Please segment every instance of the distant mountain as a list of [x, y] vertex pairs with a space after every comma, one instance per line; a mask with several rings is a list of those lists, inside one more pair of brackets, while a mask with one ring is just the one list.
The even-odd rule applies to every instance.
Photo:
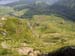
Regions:
[[33, 2], [33, 0], [28, 0], [30, 1], [26, 0], [21, 0], [11, 3], [5, 4], [8, 6], [10, 6], [15, 7], [13, 6], [19, 5], [28, 4]]
[[23, 13], [25, 14], [20, 17], [32, 17], [33, 15], [40, 14], [48, 14], [46, 15], [50, 14], [50, 8], [49, 7], [54, 4], [54, 3], [58, 1], [59, 0], [53, 0], [55, 1], [51, 0], [19, 0], [19, 1], [12, 3], [6, 4], [6, 6], [8, 6], [12, 7], [16, 10], [20, 11], [21, 10], [28, 9], [27, 13]]
[[56, 2], [57, 1], [59, 0], [53, 0], [55, 1], [51, 0], [19, 0], [19, 1], [11, 3], [6, 4], [9, 6], [21, 5], [22, 3], [22, 5], [25, 4], [31, 4], [36, 3], [40, 3], [44, 2], [51, 5], [52, 4]]
[[39, 3], [35, 5], [35, 4], [29, 7], [31, 9], [26, 13], [28, 14], [25, 14], [21, 17], [32, 17], [32, 15], [41, 14], [49, 15], [53, 13], [54, 14], [56, 14], [63, 17], [67, 18], [71, 20], [75, 20], [75, 0], [59, 0], [59, 1], [51, 5], [47, 5], [49, 4], [42, 2], [43, 3]]
[[23, 17], [33, 17], [31, 16], [40, 14], [49, 15], [53, 13], [54, 14], [56, 14], [70, 19], [75, 20], [75, 0], [19, 0], [19, 1], [12, 3], [6, 4], [7, 6], [11, 6], [12, 7], [16, 10], [20, 11], [21, 10], [28, 9], [26, 13], [22, 13], [24, 14], [19, 17]]
[[0, 16], [4, 15], [2, 16], [7, 15], [10, 13], [14, 12], [14, 9], [12, 7], [4, 6], [0, 6]]
[[75, 8], [75, 0], [60, 0], [58, 3], [58, 5], [66, 6], [70, 8]]
[[75, 0], [61, 0], [59, 1], [53, 5], [51, 7], [52, 10], [50, 10], [54, 13], [56, 13], [66, 17], [70, 19], [75, 20]]

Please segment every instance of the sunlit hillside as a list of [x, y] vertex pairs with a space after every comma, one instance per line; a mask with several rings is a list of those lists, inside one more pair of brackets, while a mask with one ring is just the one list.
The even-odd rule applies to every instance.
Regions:
[[67, 20], [64, 19], [64, 18], [53, 15], [48, 16], [46, 15], [35, 15], [31, 20], [27, 19], [22, 19], [14, 17], [4, 17], [0, 18], [0, 55], [4, 56], [8, 55], [9, 56], [17, 56], [15, 55], [19, 56], [23, 56], [19, 54], [16, 48], [21, 48], [24, 46], [21, 44], [26, 44], [27, 46], [28, 47], [33, 48], [37, 50], [40, 50], [42, 54], [43, 53], [46, 53], [51, 52], [58, 49], [59, 48], [64, 46], [75, 45], [75, 23], [71, 21]]
[[0, 16], [6, 15], [12, 12], [14, 12], [14, 9], [10, 7], [6, 6], [0, 6]]
[[[0, 56], [63, 56], [63, 55], [65, 56], [64, 54], [66, 54], [66, 56], [68, 56], [69, 56], [70, 53], [71, 56], [75, 56], [75, 0], [11, 0], [13, 1], [9, 0], [0, 0]], [[69, 49], [65, 47], [68, 47], [69, 45]], [[64, 50], [63, 48], [64, 47]]]

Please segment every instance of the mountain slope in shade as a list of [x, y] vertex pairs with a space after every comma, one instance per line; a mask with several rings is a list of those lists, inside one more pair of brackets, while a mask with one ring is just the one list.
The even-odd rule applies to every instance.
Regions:
[[[53, 2], [54, 1], [50, 0], [40, 0], [42, 1], [38, 0], [18, 0], [20, 1], [8, 4], [6, 5], [11, 6], [15, 8], [13, 9], [20, 10], [28, 9], [27, 13], [23, 13], [25, 14], [20, 17], [33, 17], [31, 16], [41, 14], [48, 15], [49, 15], [53, 13], [53, 14], [57, 14], [61, 16], [65, 17], [72, 20], [75, 20], [75, 0], [55, 0], [55, 1], [52, 5], [48, 4]], [[48, 2], [49, 2], [50, 3], [48, 3]], [[52, 2], [51, 2], [51, 1], [52, 1]]]
[[60, 0], [59, 2], [59, 6], [60, 5], [66, 6], [70, 8], [75, 8], [75, 0]]
[[[53, 13], [53, 14], [57, 14], [63, 17], [65, 17], [69, 19], [74, 21], [75, 19], [75, 0], [59, 0], [59, 1], [55, 3], [52, 5], [48, 5], [43, 3], [43, 4], [42, 3], [35, 6], [32, 6], [28, 12], [27, 14], [23, 15], [23, 16], [27, 15], [26, 16], [28, 15], [31, 16], [33, 14], [34, 15], [38, 14], [42, 14], [49, 15]], [[42, 4], [43, 6], [41, 6]]]
[[11, 3], [6, 4], [9, 6], [12, 6], [24, 4], [30, 4], [37, 3], [44, 2], [50, 5], [58, 1], [59, 0], [53, 0], [55, 1], [51, 0], [19, 0], [19, 1]]
[[52, 12], [62, 15], [72, 20], [75, 20], [75, 0], [61, 0], [59, 1], [53, 5], [51, 6]]
[[13, 6], [13, 7], [17, 5], [28, 4], [33, 2], [33, 0], [28, 0], [30, 1], [26, 0], [19, 0], [19, 1], [11, 3], [5, 4], [8, 6]]

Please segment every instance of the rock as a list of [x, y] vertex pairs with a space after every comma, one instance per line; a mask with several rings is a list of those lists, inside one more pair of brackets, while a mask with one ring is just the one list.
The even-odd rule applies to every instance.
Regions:
[[36, 50], [34, 51], [30, 53], [29, 52], [29, 56], [40, 56], [41, 54], [42, 53], [38, 50]]
[[34, 56], [40, 56], [41, 54], [42, 53], [38, 50], [34, 50], [33, 48], [27, 47], [20, 47], [22, 48], [17, 48], [17, 52], [21, 55]]
[[7, 20], [7, 18], [3, 17], [2, 16], [1, 20]]
[[54, 52], [50, 53], [49, 52], [47, 56], [75, 56], [75, 46], [68, 46], [66, 47], [60, 48], [60, 49]]
[[3, 27], [3, 23], [0, 23], [0, 27]]
[[38, 50], [36, 50], [32, 53], [34, 53], [34, 56], [40, 56], [41, 54], [42, 53]]
[[27, 47], [20, 47], [22, 48], [18, 48], [17, 50], [20, 55], [28, 55], [29, 53], [33, 53], [33, 48]]
[[35, 56], [34, 53], [31, 53], [27, 56]]
[[0, 33], [5, 37], [7, 34], [7, 32], [5, 31], [1, 31]]
[[2, 42], [1, 44], [2, 48], [7, 49], [9, 49], [9, 47], [6, 42]]
[[3, 36], [6, 36], [8, 34], [6, 32], [2, 32]]

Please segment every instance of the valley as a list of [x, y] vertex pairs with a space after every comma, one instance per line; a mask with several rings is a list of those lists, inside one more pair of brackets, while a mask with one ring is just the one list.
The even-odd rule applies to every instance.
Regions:
[[[5, 55], [10, 56], [36, 56], [40, 55], [43, 56], [43, 54], [47, 54], [51, 52], [54, 52], [59, 49], [66, 46], [75, 46], [75, 18], [75, 1], [73, 0], [69, 1], [71, 0], [55, 0], [55, 2], [54, 2], [50, 0], [46, 0], [48, 1], [44, 0], [43, 1], [37, 0], [21, 0], [17, 1], [10, 3], [0, 5], [0, 56], [7, 56]], [[49, 4], [50, 3], [52, 4]]]

